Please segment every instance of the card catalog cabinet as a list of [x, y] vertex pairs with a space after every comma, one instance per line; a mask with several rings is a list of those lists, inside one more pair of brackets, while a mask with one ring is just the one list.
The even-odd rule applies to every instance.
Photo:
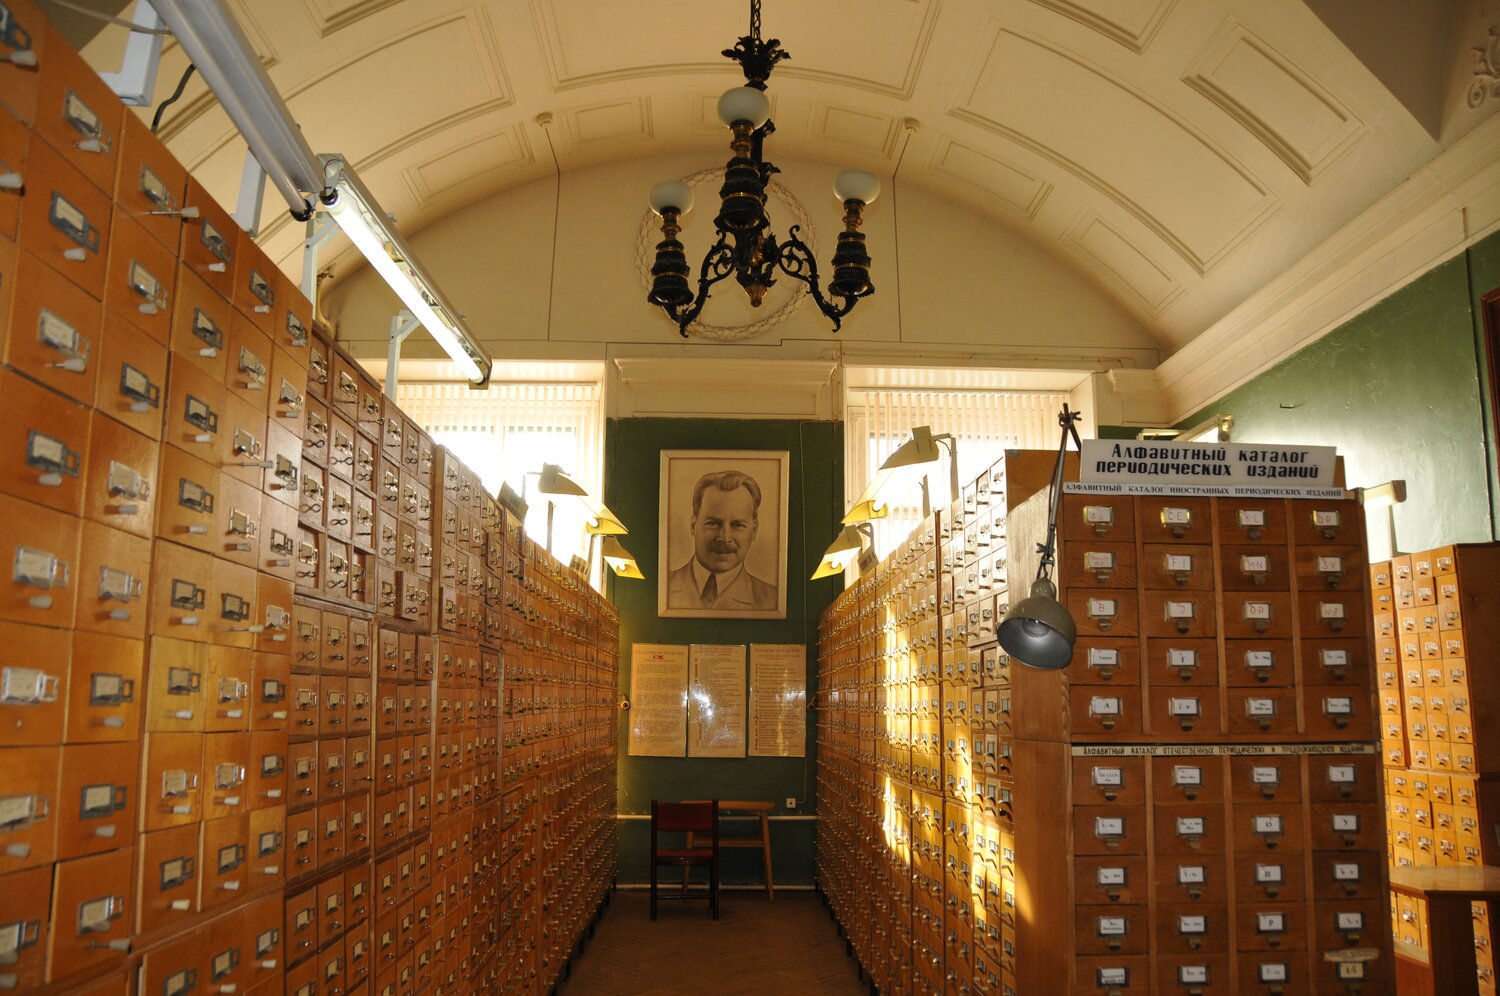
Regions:
[[[27, 182], [0, 202], [0, 384], [10, 417], [0, 429], [0, 558], [10, 566], [0, 604], [0, 991], [113, 994], [137, 977], [149, 993], [416, 992], [541, 994], [552, 990], [614, 881], [619, 617], [585, 582], [531, 542], [467, 469], [414, 424], [314, 319], [310, 302], [25, 0], [0, 0], [0, 51], [30, 47], [36, 65], [0, 61], [0, 158]], [[454, 610], [440, 614], [434, 563], [465, 565], [451, 581]], [[467, 528], [436, 533], [444, 517]]]

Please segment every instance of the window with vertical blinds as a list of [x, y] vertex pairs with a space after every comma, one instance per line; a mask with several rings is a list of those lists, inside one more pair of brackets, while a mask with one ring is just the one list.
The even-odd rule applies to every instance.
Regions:
[[[973, 480], [1008, 449], [1047, 449], [1056, 447], [1057, 415], [1068, 394], [987, 390], [850, 389], [845, 399], [845, 508], [849, 507], [888, 456], [910, 437], [911, 428], [927, 424], [935, 434], [951, 433], [957, 442], [959, 484]], [[906, 493], [881, 494], [891, 514], [873, 522], [877, 552], [883, 557], [918, 525], [921, 517], [920, 491], [913, 487]], [[951, 501], [946, 451], [942, 461], [933, 465], [928, 477], [932, 508], [945, 508]]]
[[[487, 491], [495, 495], [503, 482], [529, 499], [528, 534], [540, 542], [546, 534], [546, 500], [535, 494], [535, 477], [525, 480], [526, 473], [539, 471], [543, 463], [557, 464], [592, 495], [602, 498], [603, 418], [599, 383], [554, 383], [539, 382], [492, 385], [479, 391], [462, 384], [398, 384], [398, 404], [406, 413], [479, 475]], [[555, 505], [552, 552], [565, 563], [575, 554], [587, 557], [587, 539], [583, 531], [585, 517], [578, 503], [566, 497]]]

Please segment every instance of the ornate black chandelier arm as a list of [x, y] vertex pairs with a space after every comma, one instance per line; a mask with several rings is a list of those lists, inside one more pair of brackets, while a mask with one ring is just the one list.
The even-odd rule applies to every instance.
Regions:
[[819, 277], [816, 259], [810, 247], [797, 236], [799, 226], [793, 225], [781, 246], [775, 262], [781, 271], [806, 285], [810, 295], [824, 315], [833, 322], [833, 331], [837, 332], [841, 327], [841, 319], [851, 311], [858, 300], [857, 296], [844, 297], [841, 304], [834, 304], [825, 297], [819, 285]]
[[721, 54], [740, 64], [748, 85], [764, 90], [766, 81], [777, 63], [790, 58], [789, 53], [781, 49], [779, 39], [761, 40], [760, 0], [750, 0], [750, 34], [739, 38], [734, 48], [723, 50]]
[[709, 297], [712, 286], [736, 272], [735, 253], [725, 234], [721, 230], [719, 239], [709, 250], [701, 264], [697, 295], [691, 303], [682, 309], [667, 309], [673, 320], [678, 324], [680, 335], [688, 339], [688, 328], [701, 312]]

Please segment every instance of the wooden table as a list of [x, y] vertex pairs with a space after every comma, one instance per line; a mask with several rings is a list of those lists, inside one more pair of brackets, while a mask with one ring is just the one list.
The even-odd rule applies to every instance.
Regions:
[[[769, 901], [774, 901], [772, 863], [768, 815], [774, 807], [773, 802], [760, 800], [718, 800], [720, 816], [737, 813], [751, 813], [758, 816], [759, 832], [755, 835], [720, 836], [719, 848], [761, 848], [766, 892]], [[687, 847], [693, 846], [693, 835], [689, 833]]]
[[1427, 989], [1427, 972], [1409, 967], [1421, 964], [1398, 951], [1397, 973], [1408, 984], [1400, 986], [1402, 993], [1424, 990], [1444, 996], [1477, 996], [1479, 991], [1473, 942], [1473, 902], [1491, 903], [1491, 924], [1494, 920], [1495, 903], [1500, 902], [1500, 866], [1455, 868], [1399, 867], [1390, 869], [1390, 886], [1396, 893], [1422, 899], [1427, 903], [1429, 931], [1429, 962], [1431, 989]]

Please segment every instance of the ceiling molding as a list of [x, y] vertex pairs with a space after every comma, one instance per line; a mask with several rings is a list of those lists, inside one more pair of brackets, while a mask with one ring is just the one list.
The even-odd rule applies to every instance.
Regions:
[[618, 358], [613, 361], [615, 382], [607, 392], [611, 417], [709, 417], [833, 419], [839, 408], [834, 393], [834, 377], [839, 365], [832, 360], [746, 359], [693, 357]]
[[359, 0], [341, 5], [331, 0], [300, 0], [320, 38], [325, 38], [338, 31], [360, 22], [383, 9], [400, 4], [404, 0]]
[[[460, 200], [470, 195], [469, 186], [486, 177], [497, 177], [512, 170], [535, 164], [536, 160], [525, 127], [518, 123], [468, 138], [462, 144], [448, 147], [435, 154], [404, 168], [401, 175], [420, 212], [426, 211], [447, 201]], [[429, 176], [427, 171], [436, 171], [442, 163], [460, 161], [468, 163], [478, 162], [464, 169], [452, 170], [441, 180]], [[512, 151], [509, 156], [503, 154], [505, 145]], [[494, 154], [491, 150], [499, 146], [502, 154]]]
[[[1220, 264], [1283, 207], [1245, 165], [1166, 105], [1101, 67], [1042, 38], [1018, 33], [997, 20], [991, 20], [982, 49], [948, 114], [1037, 154], [1084, 181], [1143, 223], [1202, 277]], [[1013, 66], [1023, 61], [999, 50], [1005, 38], [1030, 48], [1033, 56], [1041, 52], [1059, 76], [1052, 79], [1056, 88], [1062, 73], [1071, 73], [1069, 89], [1079, 92], [1093, 87], [1100, 104], [1108, 100], [1129, 101], [1112, 118], [1138, 136], [1136, 149], [1082, 147], [1073, 153], [1057, 144], [1059, 140], [1081, 141], [1077, 124], [1086, 108], [1072, 107], [1069, 114], [1046, 108], [1034, 100], [1028, 101], [1040, 116], [1029, 124], [1039, 133], [1050, 120], [1055, 126], [1052, 135], [1031, 134], [990, 115], [979, 105], [980, 91], [990, 66]], [[1237, 214], [1220, 217], [1217, 233], [1182, 234], [1161, 214], [1163, 207], [1174, 206], [1175, 193], [1167, 183], [1137, 181], [1134, 194], [1111, 181], [1079, 156], [1097, 154], [1100, 166], [1145, 149], [1145, 122], [1151, 123], [1153, 138], [1177, 137], [1176, 148], [1153, 144], [1156, 159], [1198, 169], [1218, 163], [1217, 177], [1197, 172], [1199, 183], [1239, 183], [1242, 206]], [[1176, 224], [1202, 220], [1200, 211], [1183, 210]], [[1158, 199], [1154, 208], [1141, 202], [1142, 195]], [[1225, 200], [1232, 191], [1225, 186]]]
[[[1183, 76], [1183, 81], [1215, 104], [1281, 159], [1305, 184], [1311, 185], [1358, 145], [1370, 130], [1346, 105], [1277, 50], [1230, 17], [1223, 24]], [[1323, 120], [1320, 134], [1295, 135], [1299, 114], [1303, 121], [1320, 116]]]
[[1128, 23], [1124, 18], [1110, 15], [1123, 6], [1116, 2], [1072, 0], [1032, 0], [1032, 2], [1097, 31], [1135, 53], [1142, 53], [1149, 46], [1174, 6], [1177, 0], [1150, 0], [1136, 3], [1137, 17]]
[[942, 136], [934, 146], [927, 168], [985, 196], [987, 200], [1009, 213], [1032, 222], [1053, 188], [1046, 180], [1018, 164], [947, 136]]
[[1085, 210], [1062, 235], [1060, 243], [1086, 259], [1110, 278], [1115, 287], [1130, 297], [1132, 306], [1142, 309], [1153, 317], [1158, 317], [1184, 293], [1184, 287], [1166, 268], [1153, 259], [1148, 252], [1091, 210]]
[[1384, 197], [1161, 364], [1159, 371], [1172, 422], [1185, 418], [1332, 331], [1387, 296], [1500, 227], [1500, 177], [1493, 165], [1500, 160], [1500, 117], [1491, 117]]

